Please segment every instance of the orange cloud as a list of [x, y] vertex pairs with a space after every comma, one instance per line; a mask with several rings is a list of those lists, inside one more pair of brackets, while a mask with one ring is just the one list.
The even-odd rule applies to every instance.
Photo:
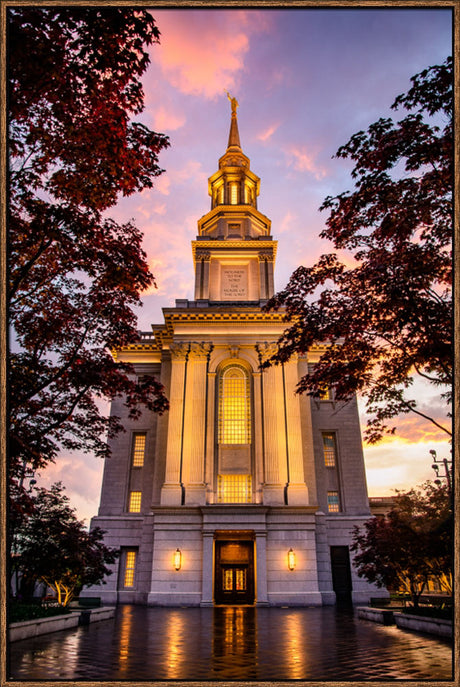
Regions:
[[161, 32], [161, 46], [154, 46], [151, 55], [153, 60], [162, 70], [172, 85], [185, 94], [200, 95], [210, 99], [222, 94], [225, 89], [233, 89], [237, 84], [237, 77], [244, 67], [244, 58], [249, 49], [250, 37], [252, 33], [267, 29], [267, 22], [263, 17], [261, 12], [249, 12], [237, 10], [230, 12], [205, 12], [189, 10], [185, 12], [166, 11], [157, 11], [155, 15]]

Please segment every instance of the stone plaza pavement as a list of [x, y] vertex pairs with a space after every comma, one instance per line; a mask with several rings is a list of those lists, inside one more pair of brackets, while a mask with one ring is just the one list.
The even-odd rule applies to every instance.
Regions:
[[164, 680], [193, 681], [215, 680], [279, 681], [288, 680], [317, 681], [452, 680], [452, 641], [376, 624], [331, 607], [315, 608], [260, 608], [239, 606], [207, 608], [150, 608], [138, 606], [119, 606], [114, 619], [10, 644], [8, 680], [23, 680], [160, 681]]

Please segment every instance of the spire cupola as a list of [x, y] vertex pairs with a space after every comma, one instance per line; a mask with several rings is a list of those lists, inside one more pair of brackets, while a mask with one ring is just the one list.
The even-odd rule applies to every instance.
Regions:
[[274, 294], [273, 271], [277, 243], [271, 239], [271, 221], [257, 209], [257, 198], [259, 194], [260, 180], [250, 169], [250, 160], [242, 151], [238, 126], [237, 112], [238, 100], [227, 93], [231, 106], [231, 117], [227, 149], [219, 161], [219, 169], [208, 179], [208, 191], [211, 198], [211, 210], [198, 221], [198, 239], [192, 243], [195, 266], [195, 300], [208, 303], [233, 302], [262, 302]]
[[250, 171], [250, 160], [243, 152], [241, 146], [238, 125], [237, 112], [238, 102], [236, 98], [227, 93], [228, 98], [231, 104], [231, 118], [227, 149], [224, 154], [219, 160], [219, 171], [209, 178], [209, 193], [211, 197], [211, 209], [224, 205], [239, 206], [243, 205], [257, 208], [257, 197], [259, 193], [260, 179]]

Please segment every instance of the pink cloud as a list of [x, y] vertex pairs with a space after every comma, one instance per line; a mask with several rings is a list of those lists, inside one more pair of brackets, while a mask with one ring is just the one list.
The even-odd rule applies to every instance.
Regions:
[[272, 125], [269, 127], [263, 132], [257, 136], [258, 140], [260, 140], [264, 142], [270, 138], [278, 128], [279, 127], [279, 123], [275, 123], [277, 124]]
[[152, 112], [154, 126], [155, 130], [167, 133], [181, 128], [186, 123], [186, 117], [182, 114], [177, 114], [171, 110], [167, 110], [164, 106], [160, 106], [157, 110]]
[[159, 65], [171, 84], [183, 93], [191, 95], [201, 95], [212, 100], [226, 89], [236, 88], [238, 75], [244, 69], [244, 58], [249, 49], [250, 38], [253, 33], [267, 30], [268, 23], [262, 12], [231, 11], [233, 12], [168, 11], [156, 11], [155, 16], [161, 32], [161, 43], [152, 50], [152, 61]]
[[318, 167], [316, 163], [314, 154], [309, 151], [307, 151], [305, 146], [299, 147], [292, 145], [286, 152], [288, 166], [299, 172], [310, 172], [319, 180], [325, 177], [328, 172], [323, 168]]

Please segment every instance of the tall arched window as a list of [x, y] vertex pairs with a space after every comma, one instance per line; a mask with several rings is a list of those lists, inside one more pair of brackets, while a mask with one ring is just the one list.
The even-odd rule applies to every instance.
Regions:
[[247, 444], [251, 443], [250, 385], [248, 374], [242, 366], [236, 364], [226, 368], [220, 377], [219, 398], [219, 444]]

